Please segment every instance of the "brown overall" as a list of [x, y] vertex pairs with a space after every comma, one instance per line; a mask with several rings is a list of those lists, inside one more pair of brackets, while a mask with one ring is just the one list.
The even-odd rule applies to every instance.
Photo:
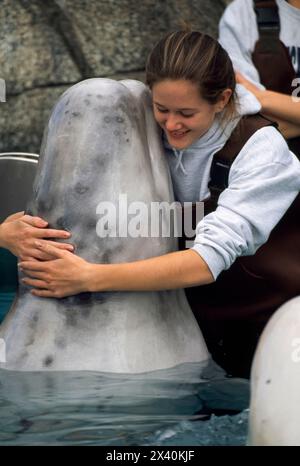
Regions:
[[[253, 356], [259, 336], [272, 313], [283, 303], [300, 293], [300, 194], [294, 202], [272, 232], [267, 243], [260, 248], [255, 255], [238, 258], [229, 270], [223, 271], [213, 284], [185, 289], [187, 298], [202, 331], [210, 352], [217, 363], [233, 376], [248, 377]], [[243, 118], [223, 148], [214, 157], [211, 169], [211, 180], [209, 185], [211, 196], [205, 203], [205, 215], [216, 209], [219, 195], [228, 186], [228, 177], [231, 164], [249, 138], [259, 129], [272, 123], [259, 115], [254, 115]], [[180, 249], [184, 248], [183, 239], [180, 243]]]
[[[252, 60], [259, 74], [261, 82], [267, 89], [282, 93], [291, 95], [292, 91], [295, 89], [292, 85], [293, 80], [297, 77], [289, 55], [289, 51], [279, 38], [280, 32], [280, 21], [278, 7], [275, 0], [268, 0], [264, 1], [258, 0], [254, 0], [257, 23], [259, 35], [259, 39], [256, 43], [254, 51], [252, 55]], [[291, 150], [300, 156], [300, 137], [287, 140]]]

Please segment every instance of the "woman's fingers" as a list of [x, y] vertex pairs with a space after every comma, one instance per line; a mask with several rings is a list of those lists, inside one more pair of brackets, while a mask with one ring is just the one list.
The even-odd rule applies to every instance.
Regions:
[[51, 241], [48, 240], [47, 243], [48, 244], [56, 248], [71, 251], [69, 252], [73, 252], [74, 250], [74, 246], [72, 244], [66, 243], [62, 243]]
[[30, 278], [25, 278], [21, 280], [23, 284], [37, 288], [46, 289], [48, 288], [48, 284], [43, 280]]
[[37, 279], [42, 280], [46, 283], [48, 283], [47, 279], [47, 275], [43, 272], [35, 271], [28, 271], [30, 270], [26, 271], [26, 277], [22, 278], [22, 281], [28, 278], [33, 279]]
[[60, 296], [56, 296], [55, 293], [55, 292], [49, 290], [35, 289], [30, 291], [32, 295], [39, 297], [56, 297], [58, 298]]
[[35, 236], [39, 238], [56, 238], [67, 239], [71, 237], [71, 233], [67, 231], [63, 230], [48, 229], [40, 228], [41, 229], [37, 229], [35, 233]]
[[[43, 272], [49, 270], [49, 264], [47, 261], [43, 262], [39, 261], [20, 261], [19, 264], [20, 269], [26, 272], [31, 270], [34, 271], [39, 271]], [[41, 250], [47, 254], [48, 254], [57, 259], [66, 257], [66, 255], [71, 254], [69, 251], [61, 250], [46, 243], [45, 241], [45, 244], [41, 246]]]
[[25, 214], [22, 219], [22, 221], [31, 226], [38, 228], [46, 228], [46, 227], [48, 224], [48, 222], [39, 217], [36, 217]]
[[[46, 228], [48, 224], [48, 222], [39, 217], [35, 217], [28, 215], [21, 215], [21, 220], [28, 225], [32, 226], [32, 227], [36, 228], [35, 235], [33, 235], [39, 238], [61, 238], [65, 239], [70, 237], [71, 236], [70, 232], [63, 230], [52, 229]], [[15, 219], [19, 218], [20, 217], [16, 217]], [[23, 213], [18, 213], [18, 214], [22, 214]]]
[[48, 267], [48, 266], [47, 262], [41, 262], [36, 260], [30, 261], [29, 261], [25, 260], [27, 261], [22, 261], [18, 264], [21, 271], [25, 272], [26, 273], [30, 273], [30, 271], [39, 272], [45, 272], [45, 271]]
[[[33, 245], [30, 247], [24, 248], [24, 252], [20, 256], [21, 261], [28, 260], [29, 257], [43, 261], [51, 260], [58, 257], [57, 254], [53, 254], [52, 250], [62, 250], [70, 252], [74, 252], [74, 246], [70, 244], [44, 240], [38, 239], [40, 240], [34, 240]], [[47, 244], [53, 247], [55, 249], [47, 250]]]
[[[67, 255], [65, 254], [70, 254], [70, 250], [62, 249], [58, 247], [57, 246], [58, 243], [51, 244], [51, 242], [47, 241], [40, 242], [40, 241], [35, 245], [43, 252], [52, 256], [57, 259], [63, 258]], [[68, 246], [73, 246], [71, 245], [70, 245]]]

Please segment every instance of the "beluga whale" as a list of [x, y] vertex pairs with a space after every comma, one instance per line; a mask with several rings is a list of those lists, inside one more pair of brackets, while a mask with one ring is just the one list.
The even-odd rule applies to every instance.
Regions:
[[[142, 82], [131, 80], [117, 81], [101, 78], [93, 78], [78, 83], [67, 90], [55, 105], [44, 133], [37, 173], [27, 212], [45, 219], [51, 228], [71, 231], [76, 254], [88, 261], [96, 263], [111, 263], [128, 262], [165, 254], [177, 250], [177, 239], [174, 234], [164, 235], [139, 234], [149, 220], [151, 203], [170, 203], [174, 201], [172, 186], [161, 142], [161, 135], [153, 116], [150, 92]], [[20, 282], [17, 297], [0, 328], [0, 339], [5, 345], [5, 358], [0, 365], [4, 369], [22, 371], [65, 371], [82, 370], [121, 373], [139, 373], [174, 367], [179, 364], [207, 361], [210, 357], [200, 330], [187, 301], [183, 290], [168, 290], [156, 292], [111, 292], [83, 293], [62, 299], [40, 298], [32, 295], [29, 288]], [[124, 214], [125, 201], [133, 213], [137, 206], [142, 205], [138, 218]], [[166, 209], [162, 209], [159, 214], [162, 224], [168, 224]], [[134, 233], [128, 234], [129, 226]]]
[[285, 303], [277, 310], [268, 323], [263, 332], [257, 347], [251, 371], [251, 392], [248, 439], [248, 444], [254, 446], [300, 446], [300, 295]]

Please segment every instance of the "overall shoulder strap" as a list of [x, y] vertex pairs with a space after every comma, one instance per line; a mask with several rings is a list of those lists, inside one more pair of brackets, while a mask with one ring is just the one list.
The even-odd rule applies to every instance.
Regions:
[[262, 83], [269, 89], [278, 92], [289, 94], [293, 91], [291, 84], [296, 75], [288, 49], [280, 40], [280, 20], [278, 6], [275, 0], [254, 0], [253, 5], [256, 16], [259, 35], [258, 41], [256, 43], [252, 55], [252, 61], [258, 72]]
[[277, 3], [275, 0], [254, 0], [254, 10], [256, 14], [258, 29], [260, 37], [263, 35], [269, 37], [273, 36], [279, 38], [280, 28], [280, 21]]
[[270, 126], [277, 126], [276, 124], [259, 114], [249, 115], [242, 118], [221, 150], [216, 153], [213, 159], [210, 174], [210, 181], [208, 186], [211, 194], [209, 201], [209, 211], [212, 211], [216, 209], [219, 196], [223, 190], [227, 188], [230, 168], [233, 162], [250, 137], [258, 130], [263, 127]]

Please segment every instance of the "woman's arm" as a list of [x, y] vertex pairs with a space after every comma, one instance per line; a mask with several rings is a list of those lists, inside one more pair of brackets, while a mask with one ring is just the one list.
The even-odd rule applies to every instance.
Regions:
[[25, 284], [37, 288], [31, 291], [33, 295], [44, 297], [54, 297], [59, 298], [87, 291], [93, 292], [106, 291], [150, 291], [181, 288], [211, 283], [214, 279], [207, 265], [197, 252], [190, 250], [176, 252], [153, 258], [128, 263], [114, 264], [91, 264], [69, 252], [56, 250], [51, 245], [44, 245], [40, 248], [58, 258], [56, 260], [45, 262], [39, 262], [25, 261], [20, 263], [21, 270], [29, 277], [22, 280]]
[[267, 90], [263, 91], [259, 90], [257, 94], [257, 97], [260, 102], [262, 106], [262, 112], [273, 116], [276, 120], [279, 119], [289, 122], [294, 125], [300, 125], [300, 102], [295, 101], [292, 96], [272, 91]]
[[292, 96], [268, 90], [263, 90], [259, 89], [252, 83], [248, 80], [240, 73], [236, 73], [236, 78], [238, 83], [244, 85], [249, 91], [253, 93], [262, 105], [262, 113], [263, 113], [276, 120], [282, 120], [287, 123], [291, 123], [293, 126], [298, 125], [300, 126], [300, 102], [295, 100]]
[[48, 223], [39, 217], [33, 217], [28, 215], [24, 215], [24, 212], [19, 212], [8, 217], [0, 226], [0, 247], [6, 248], [15, 255], [23, 260], [28, 259], [48, 260], [54, 257], [37, 247], [37, 241], [42, 244], [50, 243], [57, 248], [72, 251], [74, 249], [72, 245], [50, 241], [47, 238], [67, 239], [71, 237], [70, 233], [62, 230], [56, 230], [47, 228]]
[[[284, 137], [285, 139], [289, 139], [294, 138], [300, 136], [300, 124], [298, 125], [291, 123], [287, 121], [281, 120], [277, 118], [276, 121], [278, 123], [278, 127], [281, 133]], [[265, 113], [263, 114], [271, 120], [275, 118], [274, 117]]]

